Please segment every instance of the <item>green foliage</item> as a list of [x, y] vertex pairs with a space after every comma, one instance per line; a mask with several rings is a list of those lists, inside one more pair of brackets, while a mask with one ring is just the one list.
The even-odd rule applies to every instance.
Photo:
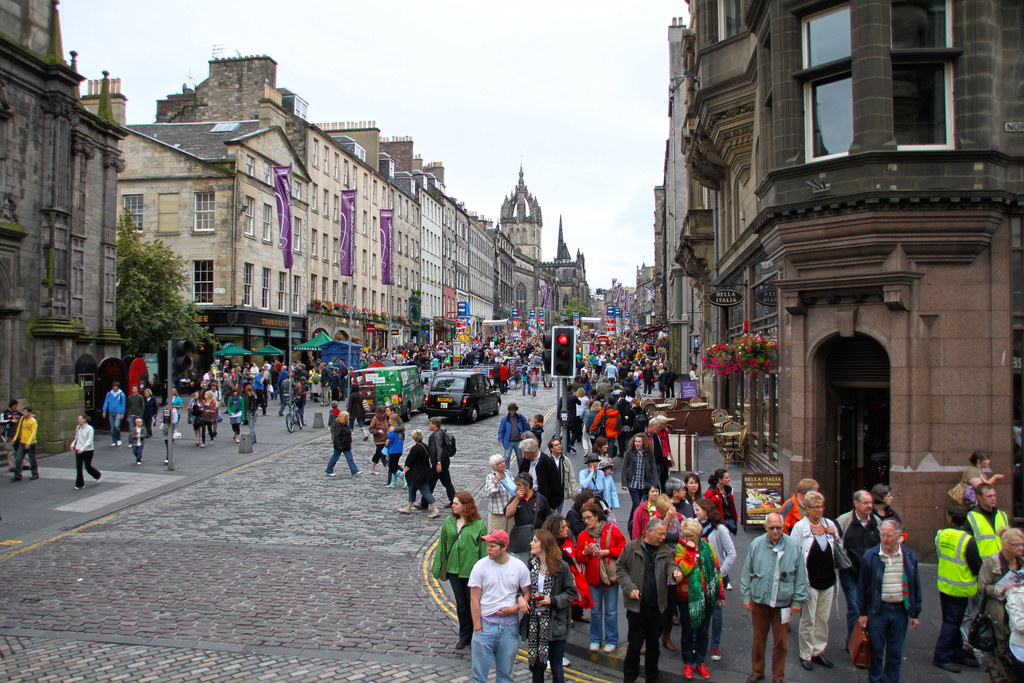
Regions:
[[125, 210], [119, 218], [117, 227], [118, 243], [117, 270], [117, 312], [116, 325], [118, 332], [126, 341], [122, 350], [127, 354], [153, 353], [165, 348], [169, 336], [185, 337], [196, 345], [209, 344], [216, 348], [215, 338], [198, 323], [198, 308], [182, 295], [183, 288], [190, 282], [186, 262], [162, 241], [144, 242], [141, 234], [135, 230], [130, 212]]
[[562, 307], [561, 312], [564, 320], [571, 323], [574, 312], [578, 312], [581, 318], [591, 315], [590, 314], [589, 308], [583, 305], [581, 301], [577, 298], [570, 300], [569, 305]]

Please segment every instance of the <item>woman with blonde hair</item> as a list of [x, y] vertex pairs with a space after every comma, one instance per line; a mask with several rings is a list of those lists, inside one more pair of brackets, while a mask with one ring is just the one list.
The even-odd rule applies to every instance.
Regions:
[[828, 616], [839, 583], [835, 562], [835, 546], [841, 542], [837, 525], [824, 517], [825, 497], [817, 491], [809, 491], [805, 494], [804, 503], [806, 515], [793, 526], [790, 537], [799, 544], [807, 572], [808, 590], [808, 600], [804, 603], [799, 625], [799, 656], [801, 665], [805, 670], [812, 671], [812, 662], [831, 669], [835, 665], [823, 655], [828, 643]]
[[352, 434], [349, 424], [349, 414], [342, 410], [331, 422], [330, 427], [334, 451], [326, 469], [326, 475], [335, 477], [334, 467], [343, 452], [349, 465], [351, 476], [359, 476], [361, 473], [354, 462], [352, 451]]
[[680, 648], [684, 665], [683, 674], [684, 679], [693, 679], [694, 668], [704, 680], [712, 677], [704, 662], [708, 645], [708, 632], [716, 607], [724, 603], [725, 596], [719, 571], [718, 559], [710, 543], [701, 536], [702, 526], [695, 518], [683, 521], [681, 542], [676, 546], [675, 561], [684, 577], [677, 587], [677, 607], [681, 630]]
[[1017, 680], [1014, 675], [1014, 660], [1010, 650], [1010, 630], [1006, 606], [1007, 591], [1021, 584], [1012, 581], [1002, 586], [997, 585], [1002, 578], [1012, 570], [1017, 571], [1024, 569], [1024, 562], [1021, 558], [1024, 553], [1024, 531], [1011, 527], [1003, 527], [997, 533], [1000, 538], [1002, 549], [984, 560], [978, 578], [979, 590], [983, 598], [983, 605], [992, 620], [995, 633], [995, 649], [990, 653], [986, 653], [984, 660], [985, 668], [993, 683], [1009, 683]]

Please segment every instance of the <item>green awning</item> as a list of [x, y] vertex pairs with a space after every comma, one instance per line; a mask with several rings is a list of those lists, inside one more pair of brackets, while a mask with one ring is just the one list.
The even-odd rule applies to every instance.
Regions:
[[272, 356], [284, 356], [284, 351], [272, 345], [268, 345], [253, 351], [250, 355], [263, 357]]
[[294, 345], [292, 350], [299, 351], [319, 351], [322, 345], [334, 340], [328, 335], [323, 330], [312, 339], [302, 344]]
[[243, 356], [249, 356], [251, 352], [233, 343], [229, 343], [220, 350], [213, 353], [213, 357], [229, 357], [242, 355]]

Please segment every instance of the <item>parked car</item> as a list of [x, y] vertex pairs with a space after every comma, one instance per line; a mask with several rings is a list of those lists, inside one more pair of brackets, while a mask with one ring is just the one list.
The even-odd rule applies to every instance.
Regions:
[[501, 404], [501, 398], [498, 386], [485, 373], [471, 370], [438, 371], [433, 377], [427, 396], [426, 409], [428, 416], [447, 416], [475, 422], [480, 415], [490, 414], [498, 415]]

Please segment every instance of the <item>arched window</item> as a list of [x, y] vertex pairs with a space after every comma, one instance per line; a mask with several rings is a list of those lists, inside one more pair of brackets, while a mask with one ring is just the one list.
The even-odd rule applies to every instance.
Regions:
[[523, 309], [525, 309], [527, 305], [527, 292], [526, 287], [522, 282], [516, 285], [516, 304], [520, 309], [520, 316], [523, 316]]
[[563, 295], [563, 299], [562, 306], [564, 307], [568, 307], [569, 305], [569, 298], [567, 295]]

